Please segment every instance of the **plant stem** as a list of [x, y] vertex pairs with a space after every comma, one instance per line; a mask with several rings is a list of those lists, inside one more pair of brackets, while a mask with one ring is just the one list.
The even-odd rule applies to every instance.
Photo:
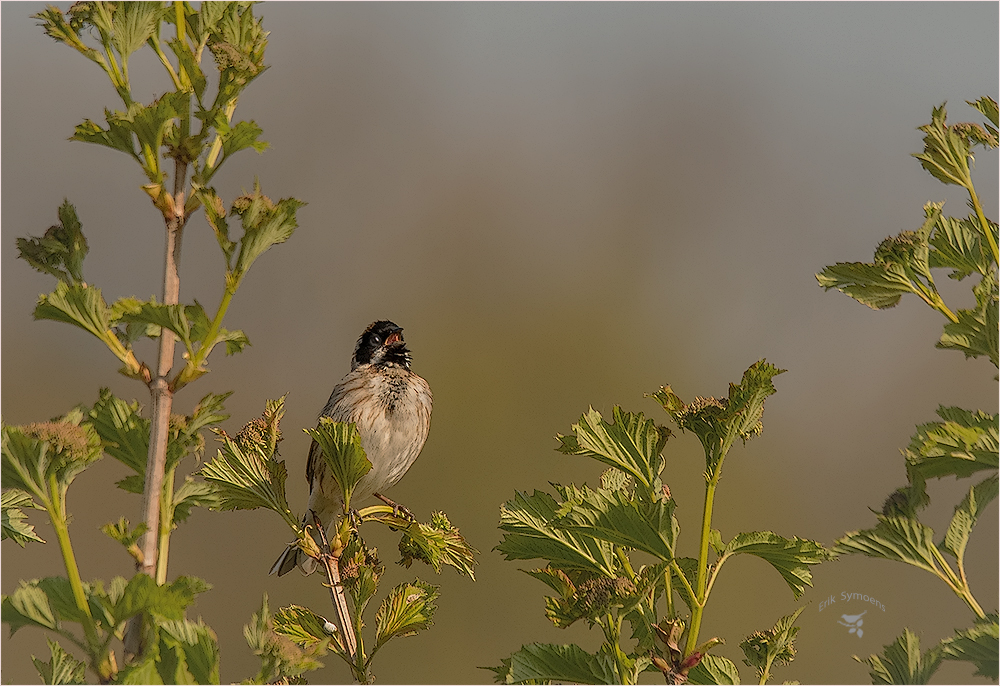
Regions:
[[320, 536], [321, 549], [323, 553], [321, 561], [327, 574], [331, 599], [337, 614], [338, 626], [345, 649], [353, 662], [358, 665], [358, 646], [352, 619], [340, 575], [338, 562], [331, 552], [329, 543], [322, 523], [313, 512], [313, 522]]
[[697, 639], [707, 598], [707, 576], [709, 540], [715, 492], [721, 470], [722, 460], [726, 454], [722, 452], [723, 458], [719, 459], [714, 474], [707, 480], [705, 494], [701, 534], [699, 548], [697, 587], [685, 651], [685, 657], [691, 654], [698, 644]]
[[172, 467], [165, 475], [163, 490], [161, 497], [161, 508], [156, 580], [158, 585], [166, 584], [170, 537], [173, 527], [173, 495], [176, 467]]
[[[164, 328], [161, 332], [156, 374], [149, 385], [151, 394], [153, 413], [144, 487], [143, 509], [147, 528], [142, 547], [143, 557], [142, 572], [152, 577], [156, 577], [160, 523], [160, 501], [162, 493], [173, 391], [167, 379], [172, 367], [176, 340], [173, 333]], [[166, 234], [163, 303], [167, 305], [177, 304], [179, 300], [179, 263], [182, 232], [185, 218], [183, 212], [183, 191], [187, 165], [179, 160], [175, 160], [174, 199], [175, 215], [167, 221]]]

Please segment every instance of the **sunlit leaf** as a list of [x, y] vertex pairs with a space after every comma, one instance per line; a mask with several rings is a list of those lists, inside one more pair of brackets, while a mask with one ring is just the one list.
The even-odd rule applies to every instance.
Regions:
[[700, 662], [688, 672], [687, 684], [740, 684], [738, 668], [731, 660], [721, 656], [707, 654], [702, 657]]
[[410, 636], [431, 626], [433, 616], [437, 608], [433, 601], [439, 596], [438, 588], [417, 579], [410, 583], [404, 583], [392, 588], [376, 614], [376, 639], [372, 651], [372, 655], [392, 638]]
[[232, 213], [239, 216], [244, 230], [234, 270], [237, 279], [241, 279], [260, 255], [273, 245], [286, 241], [297, 227], [296, 212], [306, 204], [293, 198], [286, 198], [274, 203], [266, 196], [261, 193], [259, 185], [255, 184], [254, 191], [239, 198], [233, 203]]
[[936, 574], [937, 572], [933, 530], [911, 517], [878, 515], [878, 523], [875, 528], [859, 531], [849, 532], [835, 542], [834, 552], [841, 554], [862, 554], [867, 556], [903, 562]]
[[581, 455], [595, 459], [625, 472], [648, 488], [652, 487], [662, 468], [661, 452], [670, 434], [669, 430], [658, 426], [652, 420], [646, 420], [641, 413], [625, 413], [616, 405], [613, 409], [613, 423], [606, 422], [597, 410], [590, 408], [572, 428], [575, 434], [571, 436], [556, 435], [560, 443], [559, 451], [566, 454]]
[[434, 511], [429, 524], [414, 522], [402, 531], [399, 547], [401, 557], [400, 564], [408, 568], [415, 559], [430, 565], [439, 573], [442, 565], [452, 566], [461, 574], [475, 580], [474, 567], [476, 550], [469, 545], [458, 529], [451, 524], [444, 512]]
[[96, 432], [88, 425], [79, 425], [66, 421], [54, 421], [15, 427], [3, 425], [2, 432], [2, 483], [4, 488], [16, 488], [31, 495], [36, 502], [47, 507], [52, 495], [49, 490], [50, 480], [54, 478], [60, 489], [66, 490], [78, 474], [89, 465], [102, 457], [101, 442]]
[[578, 569], [592, 571], [611, 577], [615, 576], [615, 556], [611, 544], [553, 526], [560, 505], [551, 495], [536, 490], [531, 496], [517, 492], [514, 499], [502, 505], [500, 515], [500, 528], [506, 532], [503, 540], [495, 549], [502, 553], [507, 560], [522, 559], [543, 559], [562, 569]]
[[960, 560], [963, 559], [965, 550], [970, 534], [980, 515], [984, 510], [998, 495], [998, 478], [996, 473], [977, 484], [971, 487], [965, 497], [956, 508], [940, 548]]
[[58, 615], [53, 611], [49, 599], [44, 591], [38, 586], [38, 580], [28, 581], [21, 580], [17, 589], [10, 595], [3, 596], [2, 603], [2, 622], [9, 625], [11, 636], [24, 626], [34, 626], [55, 631], [59, 630], [60, 626]]
[[579, 489], [571, 486], [561, 491], [567, 503], [560, 509], [561, 516], [552, 523], [554, 527], [571, 531], [582, 538], [592, 538], [646, 552], [662, 560], [673, 560], [673, 550], [679, 527], [673, 515], [675, 504], [673, 500], [660, 500], [649, 504], [629, 497], [624, 491], [593, 491], [585, 486]]
[[998, 678], [998, 641], [1000, 634], [998, 627], [998, 616], [996, 612], [988, 614], [984, 619], [978, 619], [971, 628], [957, 631], [954, 636], [944, 639], [940, 645], [942, 657], [946, 660], [956, 660], [970, 662], [976, 666], [975, 676], [981, 676], [996, 682]]
[[83, 282], [82, 264], [89, 250], [88, 244], [82, 230], [82, 225], [77, 217], [75, 207], [65, 199], [58, 211], [60, 223], [51, 227], [40, 237], [18, 238], [17, 242], [19, 257], [29, 263], [34, 269], [51, 275], [60, 280], [71, 282]]
[[975, 272], [984, 275], [991, 269], [992, 257], [982, 235], [982, 231], [976, 218], [958, 219], [941, 215], [929, 242], [932, 249], [928, 255], [929, 267], [951, 269], [950, 278], [960, 280]]
[[863, 661], [855, 656], [855, 659], [869, 666], [869, 674], [873, 684], [927, 684], [940, 665], [942, 657], [940, 646], [935, 646], [922, 653], [920, 651], [919, 638], [907, 628], [894, 642], [884, 647], [882, 655], [872, 655]]
[[936, 347], [944, 349], [954, 349], [962, 351], [966, 358], [984, 356], [988, 357], [995, 367], [999, 365], [998, 356], [998, 343], [1000, 324], [998, 316], [998, 303], [997, 272], [993, 267], [973, 289], [977, 304], [974, 309], [961, 309], [956, 312], [957, 322], [950, 322], [944, 326], [944, 331]]
[[323, 617], [302, 606], [293, 605], [281, 608], [275, 613], [273, 620], [274, 632], [287, 638], [298, 645], [308, 647], [329, 642], [332, 636], [336, 636], [336, 626]]
[[787, 583], [796, 598], [800, 597], [808, 586], [812, 585], [810, 567], [831, 559], [831, 553], [817, 542], [796, 537], [788, 539], [768, 531], [761, 532], [741, 532], [726, 544], [723, 555], [750, 554], [761, 558], [773, 566]]
[[503, 684], [517, 684], [557, 682], [583, 684], [612, 684], [620, 682], [611, 657], [605, 654], [591, 654], [574, 644], [564, 645], [531, 643], [523, 646], [509, 658], [505, 659], [500, 667], [488, 668], [496, 673], [495, 682]]
[[108, 308], [98, 288], [78, 283], [70, 284], [61, 280], [52, 293], [40, 296], [34, 312], [34, 319], [39, 320], [47, 319], [72, 324], [85, 330], [102, 340], [108, 338], [110, 324]]
[[15, 488], [11, 488], [3, 491], [2, 496], [2, 517], [0, 521], [2, 525], [2, 541], [9, 538], [17, 542], [19, 546], [24, 547], [27, 542], [46, 542], [35, 533], [34, 526], [25, 521], [27, 516], [21, 508], [33, 508], [37, 507], [28, 493]]
[[[986, 127], [995, 139], [999, 133], [997, 128], [1000, 124], [998, 120], [998, 106], [997, 101], [988, 96], [984, 96], [979, 99], [971, 102], [967, 101], [968, 104], [979, 111], [991, 122], [992, 126], [987, 124]], [[996, 143], [992, 146], [996, 148]]]
[[41, 678], [43, 684], [85, 684], [86, 668], [86, 663], [78, 660], [64, 650], [59, 643], [49, 639], [47, 641], [51, 657], [47, 662], [32, 656], [32, 661]]
[[[213, 630], [202, 622], [181, 619], [158, 622], [161, 642], [174, 649], [179, 659], [178, 669], [172, 670], [175, 674], [182, 667], [192, 678], [191, 684], [219, 684], [219, 649], [216, 636]], [[161, 645], [161, 664], [164, 651]], [[177, 680], [170, 680], [169, 683], [181, 683]]]
[[763, 679], [771, 674], [772, 667], [786, 665], [793, 661], [796, 653], [795, 638], [800, 628], [794, 625], [797, 618], [806, 607], [802, 607], [791, 614], [783, 617], [777, 621], [773, 628], [761, 631], [756, 631], [741, 642], [740, 646], [746, 657], [743, 663], [755, 669], [759, 679]]
[[967, 477], [981, 470], [998, 468], [998, 451], [1000, 444], [997, 415], [951, 407], [938, 406], [937, 413], [944, 422], [933, 422], [919, 425], [908, 447], [904, 452], [909, 470], [915, 472], [925, 479], [947, 476]]
[[372, 466], [365, 453], [356, 425], [352, 423], [338, 422], [326, 416], [320, 418], [316, 428], [304, 430], [318, 445], [327, 466], [340, 488], [344, 503], [349, 503], [353, 492], [360, 480], [371, 470]]

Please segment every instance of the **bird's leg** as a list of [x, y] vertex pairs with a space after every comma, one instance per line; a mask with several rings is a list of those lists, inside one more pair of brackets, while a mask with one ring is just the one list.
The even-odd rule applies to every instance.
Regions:
[[387, 505], [393, 508], [394, 517], [395, 516], [412, 521], [416, 521], [416, 518], [410, 510], [379, 493], [375, 492], [373, 495]]

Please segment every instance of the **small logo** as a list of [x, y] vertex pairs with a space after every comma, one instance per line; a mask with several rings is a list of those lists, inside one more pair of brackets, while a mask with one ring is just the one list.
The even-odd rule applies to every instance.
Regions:
[[867, 611], [857, 615], [849, 615], [845, 614], [841, 616], [841, 620], [837, 620], [839, 624], [849, 627], [849, 633], [855, 633], [860, 639], [863, 635], [863, 630], [861, 627], [863, 624], [863, 616]]

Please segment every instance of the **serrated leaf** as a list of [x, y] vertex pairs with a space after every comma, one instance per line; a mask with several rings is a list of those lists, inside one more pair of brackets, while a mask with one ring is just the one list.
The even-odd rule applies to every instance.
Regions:
[[971, 488], [963, 500], [956, 508], [940, 548], [945, 551], [950, 553], [959, 560], [963, 559], [966, 546], [972, 530], [982, 512], [998, 496], [998, 479], [997, 474], [993, 474]]
[[944, 326], [944, 331], [936, 347], [944, 349], [956, 349], [962, 351], [966, 358], [984, 356], [988, 357], [995, 367], [999, 365], [998, 356], [998, 343], [1000, 324], [998, 316], [998, 294], [996, 269], [992, 268], [973, 289], [977, 304], [974, 309], [961, 309], [956, 312], [957, 322], [950, 322]]
[[113, 113], [105, 108], [105, 115], [108, 126], [107, 130], [88, 118], [77, 125], [71, 139], [105, 146], [124, 153], [141, 162], [141, 157], [137, 154], [131, 124], [119, 117], [120, 113]]
[[968, 140], [954, 127], [946, 125], [947, 112], [944, 103], [939, 107], [933, 108], [931, 122], [918, 128], [926, 134], [924, 138], [924, 152], [912, 154], [921, 162], [921, 166], [933, 176], [946, 184], [965, 185], [969, 182], [969, 166], [970, 152]]
[[33, 656], [32, 661], [41, 678], [43, 684], [85, 684], [86, 669], [87, 663], [77, 660], [63, 649], [60, 644], [48, 638], [47, 642], [51, 657], [50, 661], [43, 661]]
[[320, 418], [316, 429], [305, 429], [305, 431], [318, 445], [329, 470], [340, 487], [344, 504], [350, 503], [351, 496], [358, 483], [373, 467], [366, 456], [356, 425], [352, 423], [338, 422], [325, 416]]
[[987, 274], [992, 260], [988, 247], [984, 245], [982, 231], [976, 218], [959, 219], [941, 216], [929, 241], [930, 246], [934, 249], [929, 252], [928, 261], [930, 267], [952, 269], [949, 278], [960, 280], [973, 273]]
[[733, 662], [722, 656], [707, 654], [702, 657], [700, 662], [688, 672], [687, 684], [741, 684], [738, 669]]
[[873, 655], [863, 660], [855, 656], [854, 659], [869, 666], [869, 674], [873, 684], [927, 684], [941, 663], [942, 655], [939, 646], [935, 646], [923, 653], [920, 652], [919, 638], [907, 628], [893, 643], [883, 647], [882, 655]]
[[297, 227], [296, 212], [306, 204], [294, 198], [286, 198], [274, 203], [266, 196], [261, 193], [259, 185], [255, 183], [254, 191], [239, 198], [233, 203], [232, 213], [239, 216], [244, 230], [233, 272], [237, 280], [242, 279], [256, 259], [273, 245], [286, 241]]
[[830, 552], [817, 542], [796, 537], [788, 539], [768, 531], [761, 532], [745, 532], [737, 534], [725, 547], [723, 557], [739, 554], [750, 554], [761, 558], [773, 566], [781, 575], [791, 589], [796, 599], [802, 595], [806, 587], [811, 585], [811, 574], [809, 567], [831, 559]]
[[209, 589], [210, 585], [195, 577], [181, 576], [169, 585], [157, 585], [153, 579], [144, 574], [136, 574], [128, 582], [111, 611], [115, 622], [120, 623], [140, 613], [147, 613], [165, 620], [181, 620], [184, 616], [184, 610], [194, 601], [195, 595]]
[[34, 313], [34, 319], [59, 321], [75, 325], [103, 340], [108, 339], [110, 325], [108, 308], [102, 297], [100, 289], [79, 283], [68, 283], [60, 281], [53, 292], [39, 297]]
[[264, 152], [270, 145], [264, 141], [257, 140], [263, 131], [253, 120], [238, 122], [234, 125], [219, 126], [215, 127], [222, 139], [223, 151], [223, 160], [228, 159], [231, 155], [244, 149], [251, 148], [260, 153]]
[[123, 63], [127, 64], [129, 56], [143, 46], [149, 38], [156, 33], [164, 11], [161, 5], [157, 3], [133, 2], [121, 2], [114, 5], [112, 12], [112, 31], [111, 42], [122, 58]]
[[9, 625], [11, 636], [24, 626], [35, 626], [54, 631], [58, 631], [60, 627], [58, 616], [53, 610], [46, 594], [38, 585], [38, 580], [28, 581], [21, 580], [17, 589], [10, 595], [3, 596], [2, 603], [2, 622]]
[[562, 453], [589, 457], [621, 470], [634, 478], [648, 489], [652, 488], [663, 466], [661, 451], [670, 434], [669, 430], [658, 426], [652, 420], [646, 420], [641, 413], [625, 413], [616, 405], [613, 409], [613, 423], [607, 423], [598, 411], [592, 408], [582, 416], [579, 423], [573, 425], [574, 436], [556, 435], [561, 444], [558, 449]]
[[221, 503], [216, 486], [211, 483], [202, 481], [196, 481], [190, 477], [186, 477], [184, 483], [175, 491], [173, 499], [173, 523], [180, 523], [186, 520], [194, 507], [203, 507], [209, 509], [218, 509]]
[[[998, 120], [998, 106], [997, 101], [988, 96], [984, 96], [975, 101], [967, 101], [968, 104], [976, 109], [986, 117], [993, 126], [986, 125], [987, 129], [996, 140], [998, 133], [997, 128], [1000, 124]], [[996, 141], [994, 143], [991, 147], [996, 147]]]
[[149, 420], [141, 416], [138, 401], [129, 403], [113, 395], [107, 387], [99, 390], [99, 397], [89, 414], [89, 422], [100, 436], [106, 453], [140, 474], [144, 474], [148, 454]]
[[46, 542], [35, 533], [34, 526], [25, 521], [27, 517], [21, 508], [37, 508], [30, 495], [20, 489], [12, 488], [2, 492], [2, 517], [0, 517], [0, 524], [2, 524], [2, 536], [0, 540], [11, 539], [17, 542], [19, 546], [23, 548], [27, 542]]
[[199, 102], [203, 96], [207, 84], [207, 80], [195, 55], [186, 41], [181, 41], [176, 38], [166, 42], [168, 46], [177, 58], [179, 63]]
[[900, 561], [936, 574], [937, 570], [933, 539], [934, 531], [912, 517], [877, 515], [879, 521], [875, 528], [859, 531], [849, 532], [835, 542], [834, 552], [840, 554], [861, 554], [871, 557]]
[[233, 253], [237, 244], [230, 240], [226, 209], [221, 199], [217, 194], [214, 188], [199, 188], [195, 193], [204, 208], [206, 219], [211, 226], [225, 258], [227, 270], [230, 267]]
[[590, 654], [575, 644], [564, 645], [532, 643], [526, 645], [506, 659], [500, 667], [489, 668], [496, 673], [495, 682], [510, 684], [545, 683], [554, 681], [581, 684], [612, 684], [621, 682], [614, 667], [614, 661], [606, 654]]
[[651, 503], [640, 502], [631, 498], [622, 491], [593, 491], [585, 486], [580, 489], [568, 487], [563, 494], [567, 502], [560, 510], [561, 516], [552, 522], [553, 527], [570, 531], [582, 538], [592, 538], [646, 552], [664, 561], [673, 560], [673, 551], [677, 533], [679, 528], [673, 514], [675, 504], [673, 500], [661, 500]]
[[499, 528], [506, 532], [503, 540], [495, 549], [502, 553], [507, 560], [522, 559], [545, 559], [556, 567], [567, 570], [576, 569], [591, 571], [610, 577], [615, 577], [615, 557], [612, 545], [551, 525], [557, 516], [559, 505], [551, 495], [536, 490], [531, 496], [516, 491], [515, 498], [501, 506]]
[[978, 619], [971, 628], [964, 630], [957, 630], [954, 636], [945, 639], [940, 643], [941, 654], [944, 660], [956, 660], [970, 662], [976, 666], [975, 676], [981, 676], [993, 681], [997, 681], [1000, 668], [998, 661], [998, 640], [1000, 636], [997, 613], [990, 613], [983, 619]]
[[393, 638], [413, 635], [431, 626], [433, 616], [437, 608], [433, 601], [439, 596], [438, 588], [417, 579], [410, 583], [403, 583], [390, 590], [388, 597], [383, 601], [376, 615], [376, 640], [372, 650], [372, 655]]
[[289, 639], [296, 644], [307, 648], [328, 642], [336, 633], [336, 626], [323, 617], [302, 606], [293, 605], [279, 609], [275, 614], [273, 620], [274, 632]]
[[475, 580], [474, 567], [476, 550], [470, 546], [457, 527], [453, 526], [443, 512], [437, 511], [432, 513], [431, 522], [427, 524], [416, 522], [403, 530], [399, 546], [401, 557], [400, 564], [408, 568], [414, 559], [430, 564], [439, 574], [442, 564], [452, 566], [461, 574]]
[[772, 629], [754, 632], [739, 645], [746, 657], [743, 663], [755, 669], [759, 679], [766, 682], [774, 666], [786, 665], [793, 661], [796, 653], [794, 642], [800, 627], [793, 626], [797, 618], [806, 607], [801, 607], [793, 613], [778, 620]]
[[939, 406], [936, 413], [944, 422], [933, 422], [919, 425], [905, 453], [908, 471], [918, 474], [924, 479], [953, 475], [957, 477], [967, 477], [981, 470], [998, 468], [998, 451], [1000, 444], [997, 415], [951, 407]]
[[120, 320], [127, 323], [147, 324], [161, 329], [165, 328], [173, 332], [189, 351], [192, 350], [192, 340], [189, 322], [185, 310], [185, 306], [181, 304], [168, 305], [157, 303], [155, 298], [149, 301], [141, 303], [138, 309], [131, 309], [122, 313]]
[[[184, 668], [193, 679], [189, 683], [200, 684], [218, 684], [220, 680], [219, 675], [219, 649], [216, 636], [212, 629], [200, 621], [194, 622], [187, 619], [158, 621], [161, 643], [174, 649], [179, 659], [179, 668]], [[181, 683], [177, 680], [170, 680], [169, 683]], [[164, 652], [162, 644], [161, 647], [161, 657]], [[176, 674], [178, 670], [171, 670]]]
[[4, 488], [16, 488], [29, 494], [39, 503], [47, 507], [52, 495], [49, 490], [50, 480], [54, 479], [63, 491], [70, 485], [77, 475], [89, 465], [102, 457], [100, 437], [89, 425], [77, 425], [68, 421], [55, 421], [27, 425], [22, 427], [2, 426], [2, 484]]
[[82, 264], [90, 248], [82, 231], [82, 226], [77, 216], [75, 208], [68, 200], [64, 200], [58, 211], [60, 223], [51, 227], [40, 237], [17, 238], [17, 242], [19, 257], [29, 263], [34, 269], [51, 275], [60, 280], [77, 283], [83, 282]]

